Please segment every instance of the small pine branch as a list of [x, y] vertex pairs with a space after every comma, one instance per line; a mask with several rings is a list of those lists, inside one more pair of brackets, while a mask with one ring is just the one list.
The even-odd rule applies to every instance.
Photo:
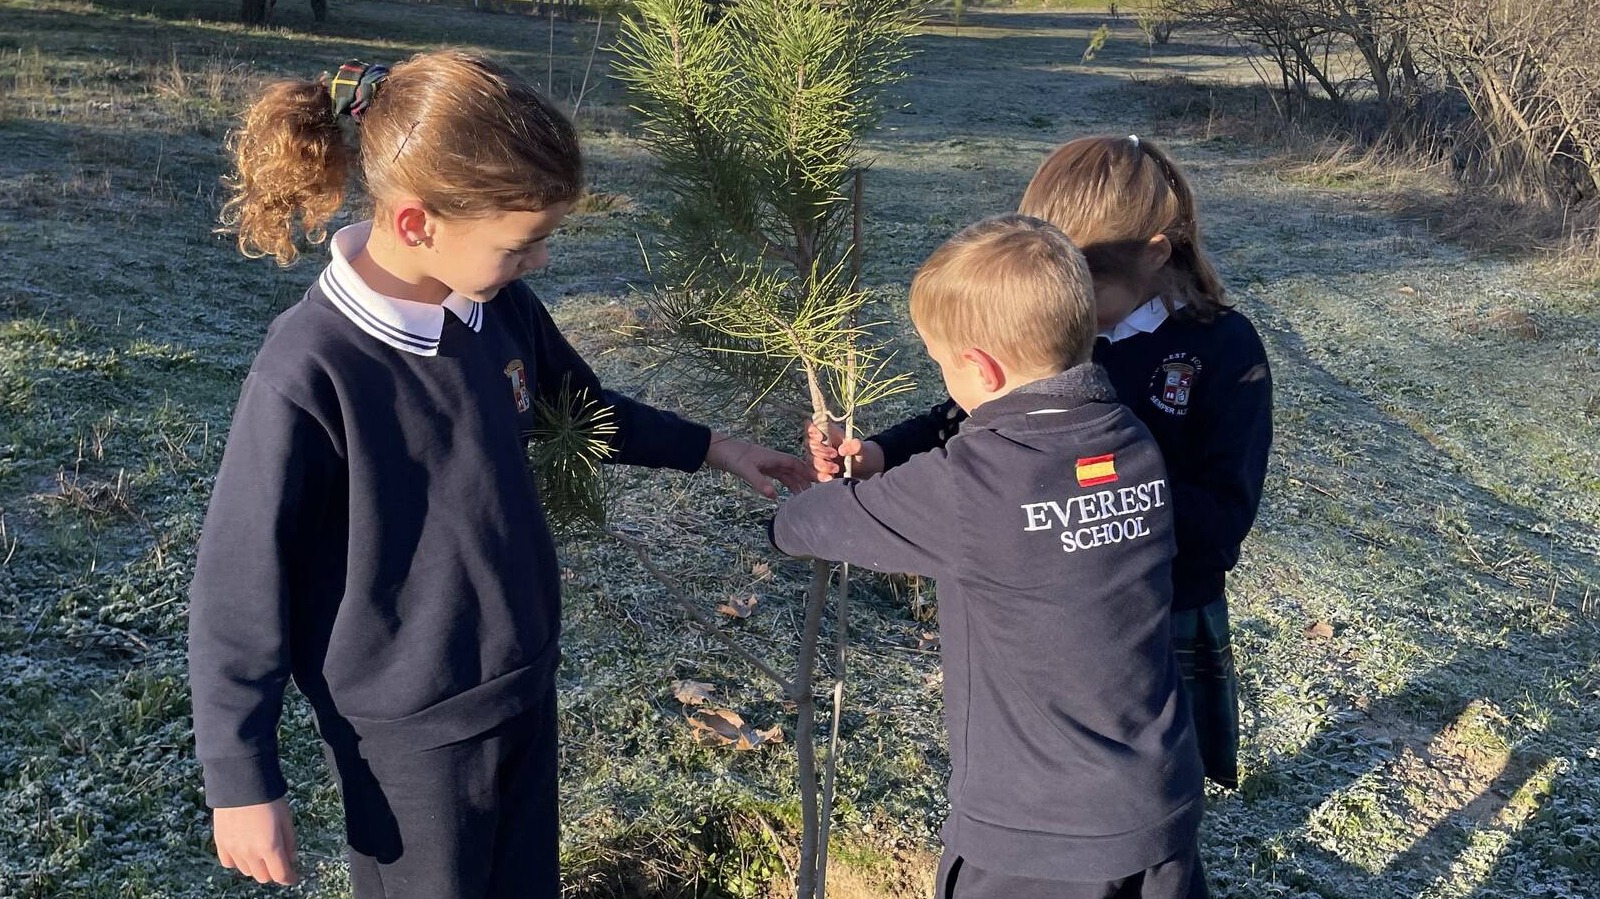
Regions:
[[586, 389], [574, 392], [566, 379], [553, 399], [534, 398], [536, 424], [529, 447], [529, 460], [548, 522], [553, 532], [562, 535], [605, 530], [612, 493], [612, 482], [601, 467], [613, 454], [613, 442], [618, 431], [614, 409], [590, 398]]

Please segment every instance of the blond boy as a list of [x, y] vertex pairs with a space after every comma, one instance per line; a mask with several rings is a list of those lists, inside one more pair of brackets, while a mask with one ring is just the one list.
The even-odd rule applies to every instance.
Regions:
[[1096, 328], [1090, 277], [1080, 253], [1061, 232], [1039, 219], [1009, 214], [974, 224], [940, 247], [918, 272], [911, 287], [911, 317], [953, 398], [971, 417], [946, 445], [872, 478], [824, 483], [788, 501], [774, 521], [774, 543], [785, 552], [938, 578], [945, 702], [952, 768], [938, 894], [941, 899], [1067, 899], [1113, 897], [1193, 899], [1207, 895], [1195, 841], [1202, 805], [1200, 761], [1169, 640], [1173, 527], [1165, 469], [1149, 432], [1116, 398], [1103, 373], [1088, 360]]

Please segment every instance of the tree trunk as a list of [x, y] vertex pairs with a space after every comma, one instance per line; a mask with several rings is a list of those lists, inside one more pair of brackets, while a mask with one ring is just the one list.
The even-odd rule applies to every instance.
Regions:
[[266, 23], [269, 7], [268, 0], [241, 0], [240, 17], [241, 22], [248, 25], [262, 25]]

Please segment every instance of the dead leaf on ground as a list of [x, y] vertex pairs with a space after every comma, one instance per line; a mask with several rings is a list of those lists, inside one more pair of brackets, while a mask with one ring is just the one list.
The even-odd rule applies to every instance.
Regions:
[[750, 617], [759, 601], [757, 596], [752, 594], [747, 596], [731, 598], [728, 602], [716, 606], [718, 612], [729, 617], [739, 619], [746, 619]]
[[672, 685], [674, 698], [686, 705], [700, 705], [709, 701], [716, 690], [715, 686], [711, 684], [692, 680], [675, 680]]
[[754, 564], [751, 570], [752, 574], [758, 579], [764, 580], [771, 576], [771, 567], [768, 562], [762, 561]]
[[765, 744], [782, 742], [783, 736], [781, 726], [776, 726], [764, 731], [753, 729], [738, 713], [725, 709], [708, 709], [700, 709], [688, 718], [696, 742], [706, 746], [729, 746], [738, 751], [754, 750]]
[[921, 633], [917, 648], [921, 650], [938, 650], [940, 647], [940, 639], [938, 632], [925, 631]]
[[1496, 307], [1490, 311], [1488, 318], [1488, 327], [1524, 340], [1535, 340], [1542, 336], [1542, 330], [1536, 320], [1528, 312], [1505, 307]]
[[1318, 620], [1305, 629], [1304, 634], [1306, 637], [1314, 639], [1331, 639], [1335, 632], [1333, 626], [1329, 623], [1322, 620]]
[[1398, 288], [1398, 292], [1404, 295], [1413, 296], [1417, 294], [1417, 289], [1409, 285], [1403, 285]]

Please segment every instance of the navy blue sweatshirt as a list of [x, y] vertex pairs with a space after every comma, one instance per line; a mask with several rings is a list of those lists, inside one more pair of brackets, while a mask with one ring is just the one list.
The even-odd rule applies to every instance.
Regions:
[[[1177, 557], [1174, 564], [1174, 610], [1194, 609], [1224, 598], [1226, 573], [1237, 564], [1241, 545], [1253, 525], [1261, 497], [1272, 436], [1272, 394], [1270, 370], [1262, 342], [1248, 319], [1239, 311], [1223, 310], [1212, 323], [1201, 323], [1181, 313], [1164, 319], [1152, 332], [1136, 332], [1112, 342], [1097, 340], [1094, 359], [1106, 370], [1119, 398], [1148, 426], [1167, 461], [1177, 523]], [[900, 465], [914, 455], [944, 444], [966, 416], [949, 401], [869, 439], [882, 446], [887, 466]]]
[[[523, 710], [549, 689], [558, 659], [559, 579], [554, 548], [527, 466], [525, 450], [538, 395], [552, 402], [564, 381], [616, 408], [615, 462], [693, 470], [701, 466], [710, 440], [707, 429], [607, 391], [559, 333], [545, 308], [525, 285], [516, 282], [486, 304], [454, 303], [431, 335], [414, 333], [354, 296], [347, 263], [338, 257], [315, 288], [275, 320], [244, 384], [200, 541], [190, 609], [190, 666], [197, 750], [203, 764], [208, 805], [221, 808], [270, 801], [287, 790], [279, 768], [276, 735], [284, 686], [291, 677], [313, 706], [324, 738], [360, 740], [363, 752], [427, 749], [476, 735]], [[331, 275], [343, 263], [345, 281]]]
[[773, 522], [773, 541], [783, 552], [938, 578], [945, 712], [951, 755], [950, 813], [942, 833], [947, 847], [977, 867], [1050, 880], [1113, 880], [1149, 868], [1193, 844], [1202, 810], [1201, 766], [1170, 643], [1172, 501], [1161, 456], [1145, 427], [1114, 396], [1098, 368], [1087, 364], [984, 404], [944, 447], [923, 453], [873, 479], [826, 482], [786, 501]]

